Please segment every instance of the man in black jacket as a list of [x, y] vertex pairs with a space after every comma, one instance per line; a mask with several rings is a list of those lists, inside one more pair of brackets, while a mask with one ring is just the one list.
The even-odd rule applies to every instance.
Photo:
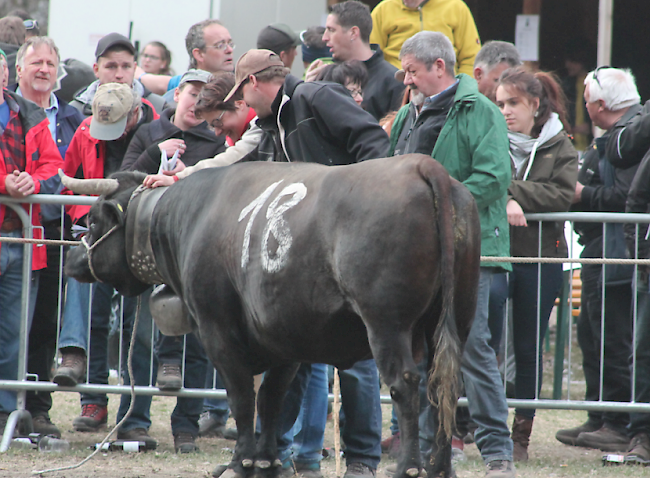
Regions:
[[[362, 107], [379, 121], [391, 111], [396, 111], [401, 107], [404, 89], [404, 84], [395, 79], [396, 68], [384, 59], [383, 53], [378, 44], [370, 44], [370, 34], [372, 30], [372, 18], [368, 6], [360, 2], [352, 0], [333, 5], [332, 12], [327, 18], [323, 39], [332, 52], [332, 56], [335, 61], [341, 61], [358, 60], [364, 63], [368, 71], [368, 82], [364, 89]], [[312, 74], [318, 70], [312, 70]]]
[[[632, 351], [631, 295], [632, 268], [627, 267], [586, 264], [582, 268], [582, 305], [578, 322], [578, 339], [583, 355], [583, 366], [586, 383], [586, 400], [596, 400], [628, 402], [631, 398], [630, 377], [628, 361]], [[637, 167], [619, 168], [612, 164], [604, 146], [611, 137], [642, 109], [634, 80], [629, 71], [603, 67], [589, 73], [586, 78], [584, 97], [589, 115], [594, 125], [607, 131], [604, 135], [594, 141], [585, 153], [578, 177], [572, 211], [591, 212], [624, 212], [627, 195]], [[563, 443], [600, 449], [604, 451], [626, 451], [630, 441], [625, 431], [630, 419], [627, 413], [589, 411], [587, 422], [578, 427], [557, 431], [556, 438]], [[576, 223], [574, 227], [584, 248], [580, 257], [602, 258], [626, 258], [622, 225], [610, 224], [605, 227], [607, 247], [603, 252], [603, 225], [598, 223]], [[601, 315], [604, 322], [604, 361], [602, 378], [600, 373]], [[604, 277], [605, 282], [603, 315], [602, 281]], [[602, 379], [602, 397], [599, 391]]]
[[[361, 110], [344, 87], [333, 83], [303, 82], [292, 76], [277, 55], [268, 50], [250, 50], [240, 58], [236, 66], [236, 84], [224, 101], [226, 101], [241, 88], [244, 100], [258, 113], [258, 124], [263, 131], [260, 145], [243, 160], [294, 161], [313, 162], [328, 165], [342, 165], [385, 156], [389, 148], [388, 137], [376, 120], [368, 112]], [[363, 360], [348, 370], [340, 372], [346, 424], [342, 432], [346, 447], [347, 470], [344, 478], [374, 477], [380, 459], [381, 421], [377, 370], [373, 360]], [[310, 373], [310, 366], [303, 364], [285, 401], [284, 421], [278, 429], [281, 436], [293, 426]], [[281, 453], [283, 444], [279, 441]]]

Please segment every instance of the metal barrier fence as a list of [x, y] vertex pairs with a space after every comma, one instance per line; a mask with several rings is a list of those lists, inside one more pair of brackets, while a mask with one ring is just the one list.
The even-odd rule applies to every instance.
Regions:
[[[27, 391], [123, 394], [131, 394], [131, 387], [124, 385], [105, 385], [86, 383], [71, 387], [62, 387], [51, 382], [29, 380], [39, 378], [27, 375], [27, 356], [29, 333], [28, 309], [30, 289], [32, 248], [34, 227], [31, 226], [32, 204], [47, 204], [60, 206], [63, 212], [64, 205], [91, 205], [97, 198], [80, 196], [38, 195], [19, 200], [0, 195], [0, 204], [4, 204], [16, 211], [23, 223], [23, 239], [13, 240], [24, 242], [23, 285], [22, 289], [20, 343], [17, 380], [0, 380], [0, 390], [17, 391], [17, 410], [11, 414], [5, 431], [13, 430], [18, 421], [26, 420], [31, 428], [31, 416], [25, 410], [25, 397]], [[572, 287], [571, 274], [564, 274], [567, 279], [557, 310], [557, 341], [553, 399], [544, 399], [537, 395], [535, 399], [525, 400], [508, 399], [509, 407], [545, 409], [586, 410], [637, 412], [650, 412], [650, 403], [628, 402], [608, 402], [602, 400], [604, 343], [604, 324], [601, 333], [600, 388], [599, 401], [584, 401], [582, 397], [574, 399], [571, 394], [572, 310]], [[605, 223], [637, 223], [637, 237], [640, 224], [650, 224], [650, 214], [578, 213], [548, 213], [525, 215], [528, 221], [568, 221], [572, 226], [574, 222], [592, 222], [603, 223], [603, 243], [607, 240]], [[150, 395], [226, 399], [225, 390], [219, 389], [182, 388], [177, 391], [162, 391], [156, 386], [153, 371], [153, 355], [156, 332], [152, 330], [151, 345], [150, 386], [135, 386], [135, 395]], [[650, 260], [629, 259], [625, 260], [580, 259], [546, 260], [514, 258], [501, 259], [483, 258], [495, 261], [528, 262], [561, 262], [573, 265], [584, 263], [603, 263], [606, 269], [608, 264], [619, 263], [633, 264], [635, 269], [632, 290], [636, 291], [639, 265], [650, 265]], [[40, 248], [46, 243], [60, 247], [61, 261], [58, 265], [59, 280], [64, 280], [63, 269], [64, 248], [79, 242], [64, 241], [61, 236], [59, 242], [37, 241]], [[59, 294], [57, 308], [57, 331], [61, 328], [64, 298]], [[7, 451], [12, 433], [5, 433], [0, 445], [0, 452]], [[632, 367], [632, 376], [636, 376], [636, 352], [633, 346]], [[569, 239], [570, 256], [574, 258], [573, 243], [573, 227]], [[566, 381], [567, 399], [560, 399], [564, 381]], [[122, 376], [122, 360], [118, 360], [117, 369], [118, 377]], [[391, 396], [385, 395], [381, 397], [382, 403], [391, 403]], [[122, 357], [122, 338], [120, 333], [118, 357]], [[564, 363], [564, 348], [568, 346], [568, 364]], [[635, 324], [638, 310], [634, 299], [633, 314]], [[636, 340], [637, 327], [633, 327], [633, 345]], [[468, 401], [462, 397], [458, 403], [464, 407]], [[21, 204], [30, 204], [28, 213]], [[59, 336], [57, 332], [56, 348], [59, 349]], [[538, 344], [542, 344], [538, 326]], [[635, 383], [632, 383], [632, 397], [634, 397]], [[87, 316], [90, 321], [90, 304]], [[0, 242], [8, 242], [6, 237]], [[606, 290], [603, 284], [602, 293]]]

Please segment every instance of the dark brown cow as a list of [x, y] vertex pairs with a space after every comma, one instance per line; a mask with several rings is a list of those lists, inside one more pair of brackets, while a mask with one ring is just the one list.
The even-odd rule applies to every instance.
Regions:
[[[102, 196], [89, 213], [90, 230], [85, 247], [69, 253], [65, 273], [81, 281], [103, 280], [125, 295], [137, 295], [152, 283], [167, 284], [151, 307], [163, 329], [169, 329], [162, 316], [170, 305], [175, 311], [174, 334], [197, 329], [207, 352], [225, 383], [239, 435], [230, 470], [245, 478], [255, 472], [272, 477], [279, 471], [275, 435], [282, 400], [300, 362], [327, 363], [344, 368], [373, 355], [393, 398], [400, 424], [402, 451], [396, 475], [415, 477], [423, 472], [418, 446], [419, 375], [415, 364], [428, 344], [430, 369], [429, 392], [440, 405], [441, 428], [436, 453], [427, 465], [428, 476], [449, 476], [451, 469], [450, 441], [462, 349], [474, 313], [479, 272], [480, 228], [476, 206], [470, 193], [429, 156], [412, 155], [333, 167], [304, 163], [249, 163], [200, 172], [166, 189], [133, 194], [145, 176], [135, 173], [115, 174], [110, 193]], [[253, 425], [254, 407], [253, 375], [267, 372], [258, 396], [262, 433], [256, 444]], [[64, 181], [73, 191], [80, 184]]]

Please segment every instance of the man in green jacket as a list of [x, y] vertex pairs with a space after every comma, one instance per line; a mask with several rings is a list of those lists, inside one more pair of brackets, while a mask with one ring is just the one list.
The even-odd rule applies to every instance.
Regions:
[[[509, 231], [506, 212], [506, 196], [511, 174], [507, 130], [503, 117], [495, 105], [479, 92], [475, 80], [464, 74], [454, 76], [455, 54], [452, 44], [443, 34], [436, 32], [419, 32], [404, 43], [400, 53], [405, 85], [412, 89], [413, 100], [399, 111], [391, 133], [391, 154], [421, 153], [430, 155], [439, 161], [454, 178], [462, 182], [472, 194], [478, 206], [482, 232], [481, 256], [509, 257]], [[487, 321], [489, 292], [492, 275], [495, 271], [511, 270], [508, 262], [481, 263], [477, 308], [471, 331], [464, 351], [462, 369], [471, 418], [479, 425], [475, 435], [476, 443], [487, 466], [487, 478], [515, 477], [512, 461], [512, 443], [507, 425], [508, 409], [494, 351], [488, 344], [490, 334]], [[421, 448], [426, 448], [428, 444], [421, 441]]]

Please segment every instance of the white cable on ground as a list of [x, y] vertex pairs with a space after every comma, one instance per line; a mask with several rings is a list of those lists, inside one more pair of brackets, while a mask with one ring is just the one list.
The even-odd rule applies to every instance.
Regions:
[[102, 450], [102, 446], [106, 443], [117, 430], [130, 416], [134, 407], [135, 395], [135, 385], [133, 379], [132, 354], [135, 342], [136, 333], [140, 315], [141, 298], [139, 295], [137, 303], [136, 314], [132, 329], [131, 338], [128, 352], [127, 363], [131, 389], [131, 399], [129, 407], [124, 417], [120, 421], [108, 434], [90, 455], [80, 462], [74, 465], [37, 471], [32, 471], [32, 474], [37, 475], [75, 469], [80, 467], [93, 458], [98, 452]]

